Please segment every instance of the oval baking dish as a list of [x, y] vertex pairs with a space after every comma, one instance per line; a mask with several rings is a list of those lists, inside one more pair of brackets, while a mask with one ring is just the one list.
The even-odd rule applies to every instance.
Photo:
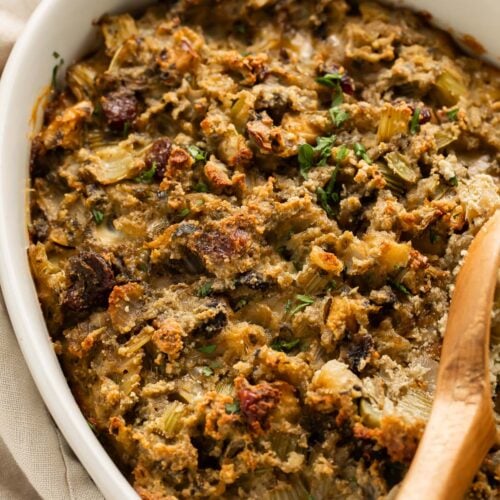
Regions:
[[[30, 137], [34, 126], [32, 112], [34, 104], [50, 80], [51, 70], [55, 63], [53, 52], [60, 54], [67, 63], [75, 61], [92, 47], [96, 37], [96, 29], [91, 23], [105, 13], [139, 8], [151, 2], [135, 0], [107, 0], [101, 1], [75, 0], [68, 2], [61, 0], [44, 0], [28, 24], [24, 33], [13, 51], [0, 83], [0, 276], [2, 288], [11, 319], [28, 366], [47, 406], [68, 442], [105, 496], [110, 499], [135, 499], [137, 495], [93, 434], [74, 400], [53, 349], [33, 284], [26, 254], [28, 239], [25, 229], [27, 225], [26, 209]], [[500, 44], [494, 41], [497, 33], [489, 20], [500, 17], [500, 5], [485, 1], [485, 9], [474, 8], [474, 26], [468, 24], [473, 17], [467, 14], [470, 3], [460, 1], [461, 9], [456, 1], [449, 9], [449, 18], [442, 10], [443, 4], [452, 2], [441, 2], [435, 17], [440, 23], [456, 27], [458, 32], [476, 35], [484, 47], [498, 52], [489, 56], [494, 61], [500, 54]], [[429, 11], [433, 2], [425, 2]]]

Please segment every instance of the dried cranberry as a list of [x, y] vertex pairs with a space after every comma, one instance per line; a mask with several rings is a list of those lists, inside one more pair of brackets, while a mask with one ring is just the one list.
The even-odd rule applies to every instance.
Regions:
[[253, 431], [258, 431], [266, 428], [269, 415], [274, 408], [279, 402], [281, 394], [279, 390], [267, 382], [263, 382], [253, 386], [248, 383], [238, 390], [238, 398], [240, 402], [241, 413], [246, 417], [249, 426]]
[[156, 166], [155, 177], [160, 180], [163, 179], [170, 154], [172, 146], [170, 139], [164, 137], [156, 140], [153, 143], [145, 158], [146, 168], [151, 169], [154, 165]]
[[117, 91], [111, 92], [102, 97], [101, 101], [103, 111], [107, 124], [113, 129], [123, 131], [127, 124], [131, 124], [135, 119], [139, 112], [139, 103], [133, 92], [126, 89], [122, 89]]
[[110, 265], [100, 254], [90, 251], [86, 251], [74, 256], [69, 259], [68, 266], [69, 286], [63, 297], [63, 309], [65, 310], [67, 320], [78, 319], [87, 315], [96, 307], [103, 307], [107, 305], [108, 298], [115, 284], [115, 277]]
[[353, 95], [355, 90], [355, 86], [354, 81], [346, 72], [345, 74], [343, 74], [340, 81], [340, 85], [343, 92], [349, 95]]
[[431, 119], [431, 113], [429, 109], [425, 107], [424, 107], [420, 109], [419, 120], [419, 124], [421, 125], [426, 123], [430, 121]]

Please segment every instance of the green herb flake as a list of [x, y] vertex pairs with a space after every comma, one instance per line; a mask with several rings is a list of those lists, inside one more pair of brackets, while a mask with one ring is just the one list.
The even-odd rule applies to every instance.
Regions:
[[339, 106], [343, 103], [344, 99], [342, 90], [339, 88], [334, 95], [333, 99], [332, 97], [331, 108], [335, 108]]
[[346, 111], [337, 107], [332, 107], [329, 109], [329, 113], [333, 123], [336, 127], [340, 127], [348, 118], [349, 120], [349, 113]]
[[287, 353], [291, 351], [301, 343], [300, 339], [293, 339], [295, 340], [288, 341], [282, 340], [278, 340], [272, 343], [271, 346], [272, 349], [278, 351], [285, 352]]
[[392, 288], [403, 293], [404, 294], [408, 296], [411, 296], [411, 293], [405, 285], [400, 282], [397, 282], [390, 280], [389, 283]]
[[157, 170], [157, 166], [156, 162], [153, 162], [151, 168], [147, 170], [142, 172], [140, 175], [135, 178], [135, 181], [139, 183], [151, 183], [153, 180]]
[[124, 138], [128, 137], [129, 133], [130, 133], [131, 123], [128, 121], [127, 120], [124, 124], [123, 129], [123, 136]]
[[300, 173], [303, 178], [307, 180], [309, 170], [312, 168], [314, 159], [314, 148], [309, 144], [305, 143], [299, 146], [298, 157], [299, 165], [300, 169]]
[[357, 157], [362, 159], [367, 163], [372, 165], [372, 161], [367, 152], [365, 147], [361, 144], [356, 142], [353, 149]]
[[64, 60], [55, 50], [52, 55], [56, 59], [58, 59], [58, 61], [54, 66], [52, 70], [52, 73], [51, 84], [54, 89], [58, 89], [57, 82], [57, 77], [59, 69], [64, 65]]
[[331, 205], [336, 205], [340, 200], [340, 195], [337, 191], [336, 183], [339, 170], [339, 166], [337, 165], [332, 172], [332, 173], [328, 182], [324, 188], [318, 187], [316, 191], [317, 198], [317, 202], [325, 211], [329, 217], [334, 216], [334, 211]]
[[204, 193], [208, 192], [208, 187], [206, 183], [202, 181], [200, 181], [194, 186], [194, 190], [197, 192]]
[[225, 410], [227, 414], [236, 414], [240, 412], [240, 404], [237, 400], [232, 403], [226, 403], [225, 406]]
[[458, 114], [459, 110], [457, 107], [446, 112], [446, 114], [449, 120], [452, 121], [456, 121], [458, 117]]
[[217, 345], [215, 344], [210, 344], [198, 348], [198, 351], [205, 354], [210, 354], [214, 353], [217, 347]]
[[306, 308], [310, 305], [314, 303], [314, 298], [308, 295], [303, 295], [299, 294], [295, 296], [295, 300], [299, 303], [292, 308], [292, 304], [291, 303], [284, 309], [291, 314], [292, 316]]
[[104, 218], [104, 215], [102, 211], [96, 209], [92, 209], [92, 214], [96, 224], [99, 225], [103, 222]]
[[336, 72], [337, 73], [327, 73], [324, 75], [320, 77], [316, 78], [316, 82], [322, 85], [332, 88], [338, 88], [340, 85], [340, 83], [342, 76], [340, 73]]
[[214, 372], [213, 369], [208, 366], [204, 366], [200, 368], [200, 372], [205, 376], [208, 377], [212, 375], [213, 375]]
[[414, 112], [411, 119], [409, 127], [410, 129], [410, 133], [413, 134], [417, 134], [420, 130], [420, 109], [417, 107]]
[[318, 187], [316, 191], [317, 198], [317, 202], [323, 209], [327, 214], [328, 216], [332, 216], [334, 212], [333, 211], [329, 204], [329, 199], [328, 195], [323, 188]]
[[241, 309], [248, 304], [248, 300], [244, 298], [243, 298], [239, 300], [238, 301], [235, 305], [235, 311], [237, 311]]
[[448, 183], [453, 186], [456, 187], [458, 186], [458, 178], [455, 176], [449, 179], [448, 178]]
[[185, 208], [181, 210], [178, 214], [179, 218], [184, 218], [190, 214], [190, 209], [186, 207]]
[[326, 165], [329, 157], [330, 157], [332, 148], [336, 140], [336, 136], [334, 135], [328, 137], [317, 137], [317, 143], [313, 151], [319, 155], [317, 166], [322, 166]]
[[213, 291], [213, 283], [208, 281], [201, 285], [197, 291], [197, 296], [201, 298], [209, 296]]
[[97, 431], [95, 426], [88, 420], [87, 419], [87, 423], [89, 427], [92, 431], [92, 432], [96, 433]]
[[338, 149], [335, 156], [337, 162], [342, 162], [347, 156], [349, 152], [347, 146], [343, 145], [338, 148]]
[[430, 229], [429, 233], [429, 237], [430, 243], [434, 245], [435, 244], [440, 240], [440, 236], [434, 230]]
[[293, 306], [293, 304], [291, 300], [288, 300], [285, 305], [285, 312], [288, 313], [290, 312]]
[[337, 281], [333, 280], [331, 281], [330, 281], [326, 288], [327, 291], [334, 290], [338, 287]]
[[187, 150], [191, 156], [192, 156], [195, 161], [206, 161], [207, 157], [207, 153], [195, 145], [191, 145], [187, 147]]

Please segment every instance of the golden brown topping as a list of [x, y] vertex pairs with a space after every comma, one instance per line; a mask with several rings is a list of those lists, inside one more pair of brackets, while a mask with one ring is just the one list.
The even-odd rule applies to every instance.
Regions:
[[142, 306], [142, 299], [144, 292], [144, 287], [137, 283], [128, 283], [124, 285], [114, 287], [109, 297], [109, 307], [108, 311], [114, 328], [121, 333], [125, 333], [133, 329], [139, 320], [138, 315]]
[[168, 354], [169, 358], [173, 360], [178, 359], [183, 347], [183, 337], [186, 335], [180, 324], [174, 318], [168, 318], [160, 323], [153, 335], [152, 340], [156, 347], [163, 353]]

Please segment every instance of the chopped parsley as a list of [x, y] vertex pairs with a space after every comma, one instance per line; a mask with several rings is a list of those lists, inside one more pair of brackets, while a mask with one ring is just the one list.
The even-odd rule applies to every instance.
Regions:
[[389, 283], [392, 288], [403, 293], [404, 294], [408, 296], [411, 296], [411, 293], [405, 285], [400, 282], [397, 282], [390, 280]]
[[327, 291], [334, 290], [336, 289], [338, 285], [336, 281], [334, 280], [331, 280], [326, 288]]
[[57, 61], [52, 70], [52, 77], [51, 81], [53, 89], [57, 89], [57, 77], [59, 69], [64, 65], [64, 60], [60, 55], [58, 52], [54, 51], [52, 55]]
[[157, 170], [157, 166], [156, 162], [153, 162], [151, 168], [147, 170], [142, 172], [140, 175], [135, 178], [135, 181], [139, 183], [151, 183], [153, 180]]
[[354, 146], [354, 151], [357, 157], [362, 159], [367, 163], [371, 165], [372, 161], [367, 152], [365, 147], [361, 144], [359, 143], [355, 143]]
[[417, 107], [414, 112], [411, 119], [409, 127], [410, 128], [410, 132], [411, 134], [415, 134], [419, 132], [420, 130], [420, 109]]
[[200, 370], [203, 375], [208, 377], [209, 376], [213, 375], [214, 372], [213, 369], [208, 366], [204, 366], [200, 368]]
[[211, 344], [203, 346], [199, 348], [198, 347], [198, 351], [205, 354], [210, 354], [214, 353], [217, 347], [216, 344]]
[[316, 82], [322, 85], [332, 88], [336, 89], [340, 87], [340, 82], [342, 78], [342, 76], [340, 73], [336, 72], [337, 73], [327, 73], [324, 75], [320, 77], [316, 78]]
[[338, 164], [333, 171], [330, 178], [328, 182], [324, 188], [318, 187], [316, 191], [317, 199], [318, 204], [324, 209], [328, 216], [334, 215], [334, 211], [331, 205], [336, 205], [340, 200], [340, 194], [336, 191], [336, 187], [337, 177], [339, 169]]
[[195, 145], [191, 145], [187, 147], [187, 150], [191, 156], [192, 156], [195, 161], [206, 161], [207, 157], [207, 153]]
[[343, 75], [337, 72], [332, 73], [328, 73], [316, 79], [316, 82], [327, 87], [334, 89], [334, 94], [329, 112], [331, 118], [333, 123], [336, 127], [340, 127], [349, 117], [348, 112], [339, 108], [344, 99], [341, 84], [341, 82]]
[[104, 218], [104, 215], [102, 211], [96, 209], [92, 209], [92, 214], [96, 224], [99, 225], [103, 222]]
[[307, 175], [310, 169], [312, 168], [314, 159], [314, 150], [312, 146], [306, 143], [299, 146], [298, 158], [301, 176], [305, 179], [308, 179]]
[[336, 127], [340, 127], [348, 118], [349, 120], [349, 114], [346, 110], [341, 109], [337, 106], [329, 108], [329, 113], [333, 123]]
[[95, 426], [88, 420], [87, 419], [87, 423], [88, 425], [92, 431], [92, 432], [96, 433], [97, 431]]
[[271, 348], [277, 351], [286, 352], [288, 352], [287, 353], [291, 351], [300, 344], [300, 339], [296, 339], [289, 341], [281, 340], [277, 340], [271, 344]]
[[232, 403], [226, 403], [225, 406], [225, 410], [227, 414], [236, 414], [240, 412], [240, 404], [237, 400]]
[[194, 186], [194, 190], [197, 192], [205, 193], [208, 192], [208, 187], [206, 183], [202, 181], [200, 181]]
[[123, 137], [128, 137], [130, 130], [131, 125], [129, 121], [127, 121], [124, 123], [123, 130]]
[[181, 210], [178, 214], [178, 217], [182, 219], [183, 218], [184, 218], [190, 214], [190, 209], [186, 207], [185, 208]]
[[433, 230], [431, 228], [429, 231], [429, 237], [430, 243], [434, 245], [435, 244], [440, 240], [440, 235]]
[[201, 298], [209, 296], [213, 291], [213, 283], [211, 282], [205, 282], [204, 284], [200, 286], [197, 292], [197, 296]]
[[237, 311], [241, 309], [246, 305], [248, 304], [248, 299], [243, 298], [239, 300], [238, 301], [235, 305], [234, 310]]
[[446, 112], [447, 116], [450, 121], [456, 121], [459, 109], [457, 107]]
[[344, 145], [342, 145], [336, 152], [336, 161], [338, 162], [342, 162], [347, 156], [349, 152], [348, 148]]
[[455, 187], [458, 186], [458, 178], [455, 176], [451, 177], [453, 178], [448, 179], [449, 184]]
[[326, 165], [328, 159], [331, 154], [332, 148], [336, 140], [336, 136], [334, 135], [330, 137], [319, 137], [317, 140], [317, 144], [315, 148], [314, 147], [314, 152], [319, 153], [319, 160], [317, 164], [318, 166], [322, 166]]
[[291, 301], [288, 301], [285, 307], [285, 311], [292, 316], [306, 308], [310, 305], [314, 303], [314, 298], [310, 296], [298, 294], [294, 297], [297, 303], [294, 308]]
[[299, 146], [298, 158], [301, 176], [305, 179], [307, 179], [308, 173], [313, 166], [322, 166], [326, 165], [329, 157], [330, 157], [332, 148], [336, 140], [336, 136], [333, 135], [329, 137], [318, 137], [315, 148], [306, 143]]

